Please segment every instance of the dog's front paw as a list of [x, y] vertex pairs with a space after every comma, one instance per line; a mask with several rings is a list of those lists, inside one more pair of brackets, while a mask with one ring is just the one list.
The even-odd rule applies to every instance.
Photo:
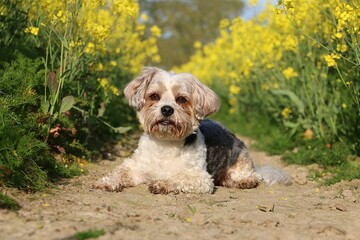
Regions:
[[150, 183], [148, 188], [151, 193], [156, 194], [167, 194], [171, 191], [169, 187], [169, 182], [164, 180], [155, 180], [157, 181], [153, 181]]
[[98, 189], [99, 189], [111, 192], [120, 192], [125, 188], [124, 185], [123, 185], [117, 181], [114, 180], [107, 177], [103, 177], [103, 178], [96, 182], [93, 186], [93, 188]]
[[112, 173], [98, 180], [93, 186], [94, 188], [112, 192], [120, 192], [125, 188], [135, 186], [134, 179], [133, 181], [132, 173], [129, 168], [126, 168], [121, 166], [117, 168], [112, 172]]

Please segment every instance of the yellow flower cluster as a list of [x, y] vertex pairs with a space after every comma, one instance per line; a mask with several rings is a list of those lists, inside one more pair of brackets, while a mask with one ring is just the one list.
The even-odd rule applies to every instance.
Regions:
[[359, 12], [359, 5], [350, 6], [350, 2], [354, 2], [353, 1], [349, 1], [349, 3], [345, 1], [338, 0], [334, 2], [336, 3], [336, 5], [335, 9], [334, 14], [337, 20], [336, 33], [335, 32], [336, 37], [341, 38], [344, 32], [348, 33], [349, 34], [359, 34], [360, 23]]
[[[300, 124], [310, 124], [314, 119], [321, 118], [318, 122], [327, 121], [332, 121], [319, 111], [314, 111], [318, 106], [311, 106], [317, 104], [334, 104], [330, 109], [337, 109], [334, 114], [341, 110], [342, 99], [340, 95], [330, 101], [317, 102], [319, 91], [335, 91], [330, 79], [344, 76], [353, 76], [357, 73], [349, 73], [359, 65], [359, 45], [360, 9], [356, 1], [326, 0], [279, 0], [276, 6], [268, 4], [263, 12], [255, 18], [245, 21], [239, 17], [232, 20], [224, 19], [219, 24], [220, 35], [213, 43], [203, 46], [197, 42], [194, 44], [195, 52], [188, 63], [172, 68], [177, 72], [184, 71], [193, 73], [202, 81], [207, 84], [227, 88], [230, 112], [236, 112], [241, 106], [239, 102], [267, 107], [270, 116], [278, 116], [281, 122], [289, 119], [290, 114], [296, 118], [302, 119]], [[338, 68], [339, 76], [334, 78], [328, 68]], [[356, 90], [348, 95], [358, 96]], [[319, 124], [318, 128], [320, 133], [324, 127]], [[341, 79], [345, 86], [355, 86], [345, 84], [347, 80]], [[299, 126], [296, 124], [289, 124], [287, 126]], [[320, 93], [327, 96], [328, 93]], [[306, 103], [309, 107], [305, 108]]]
[[29, 27], [25, 28], [24, 32], [27, 33], [31, 33], [33, 35], [37, 36], [39, 32], [39, 28], [37, 27]]
[[116, 96], [119, 96], [120, 94], [120, 92], [118, 88], [116, 88], [116, 86], [110, 84], [108, 79], [106, 78], [99, 78], [97, 79], [100, 85], [105, 91], [106, 92], [110, 91], [110, 92]]
[[[86, 62], [98, 77], [108, 76], [110, 72], [119, 71], [124, 75], [133, 75], [139, 73], [144, 64], [151, 62], [159, 62], [160, 58], [158, 53], [157, 40], [161, 35], [161, 30], [156, 26], [150, 27], [151, 36], [145, 36], [146, 29], [144, 24], [139, 21], [139, 3], [135, 0], [78, 0], [58, 1], [46, 0], [38, 1], [26, 0], [22, 2], [24, 9], [28, 9], [29, 19], [31, 23], [31, 27], [26, 28], [25, 32], [34, 35], [44, 32], [44, 37], [58, 36], [66, 48], [70, 57], [87, 58]], [[118, 78], [113, 77], [108, 79], [112, 83], [108, 86], [122, 85], [116, 82]], [[113, 87], [111, 91], [115, 94], [117, 92]], [[55, 30], [56, 34], [48, 33]], [[100, 63], [103, 68], [98, 68]], [[141, 16], [146, 19], [146, 16]]]
[[290, 115], [292, 112], [293, 111], [289, 108], [284, 108], [281, 113], [281, 114], [284, 119], [288, 119]]
[[287, 80], [295, 77], [298, 77], [298, 73], [293, 69], [295, 68], [289, 67], [285, 69], [282, 72], [284, 76]]
[[329, 55], [325, 55], [324, 58], [328, 66], [331, 67], [336, 66], [336, 59], [340, 59], [340, 56], [337, 54], [327, 54]]

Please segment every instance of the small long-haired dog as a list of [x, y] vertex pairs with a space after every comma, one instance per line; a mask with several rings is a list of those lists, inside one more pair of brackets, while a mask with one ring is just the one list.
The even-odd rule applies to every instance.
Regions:
[[140, 138], [138, 147], [130, 158], [128, 158], [111, 173], [95, 183], [95, 187], [109, 191], [121, 191], [125, 188], [131, 187], [141, 184], [148, 184], [150, 192], [157, 194], [178, 193], [212, 193], [215, 186], [233, 187], [243, 189], [256, 187], [260, 182], [290, 184], [291, 180], [288, 176], [279, 170], [271, 167], [255, 168], [244, 143], [221, 125], [214, 121], [203, 118], [219, 110], [220, 101], [217, 95], [209, 88], [201, 83], [196, 77], [187, 73], [175, 74], [153, 67], [148, 67], [143, 70], [142, 74], [129, 83], [125, 89], [124, 93], [130, 105], [136, 109], [139, 120], [144, 130], [144, 134]]

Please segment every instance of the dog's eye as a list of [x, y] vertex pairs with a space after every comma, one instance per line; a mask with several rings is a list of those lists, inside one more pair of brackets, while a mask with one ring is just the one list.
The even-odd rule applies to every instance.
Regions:
[[178, 104], [183, 104], [187, 102], [188, 101], [185, 97], [181, 96], [177, 98], [176, 101]]
[[149, 96], [150, 100], [155, 101], [159, 101], [160, 100], [160, 96], [158, 94], [154, 93], [150, 95]]

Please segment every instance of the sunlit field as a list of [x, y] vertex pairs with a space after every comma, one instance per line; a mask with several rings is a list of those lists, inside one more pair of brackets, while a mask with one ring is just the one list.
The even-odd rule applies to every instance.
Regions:
[[[49, 187], [54, 180], [86, 173], [84, 166], [95, 159], [103, 157], [102, 153], [115, 143], [128, 141], [139, 128], [134, 112], [128, 106], [122, 94], [125, 85], [147, 65], [163, 67], [158, 48], [158, 40], [164, 37], [163, 30], [154, 23], [149, 24], [149, 17], [136, 0], [108, 0], [30, 1], [7, 0], [0, 4], [0, 185], [35, 191]], [[195, 52], [187, 63], [167, 69], [177, 72], [190, 72], [216, 91], [222, 98], [222, 109], [215, 117], [239, 135], [247, 135], [257, 140], [258, 147], [272, 154], [280, 154], [287, 163], [306, 164], [318, 163], [322, 170], [315, 174], [320, 178], [326, 171], [333, 175], [326, 183], [333, 183], [345, 179], [360, 178], [360, 166], [356, 159], [360, 153], [360, 2], [356, 0], [345, 1], [337, 0], [279, 0], [277, 4], [268, 4], [260, 14], [248, 20], [239, 17], [222, 19], [218, 25], [218, 36], [208, 44], [194, 38]]]

